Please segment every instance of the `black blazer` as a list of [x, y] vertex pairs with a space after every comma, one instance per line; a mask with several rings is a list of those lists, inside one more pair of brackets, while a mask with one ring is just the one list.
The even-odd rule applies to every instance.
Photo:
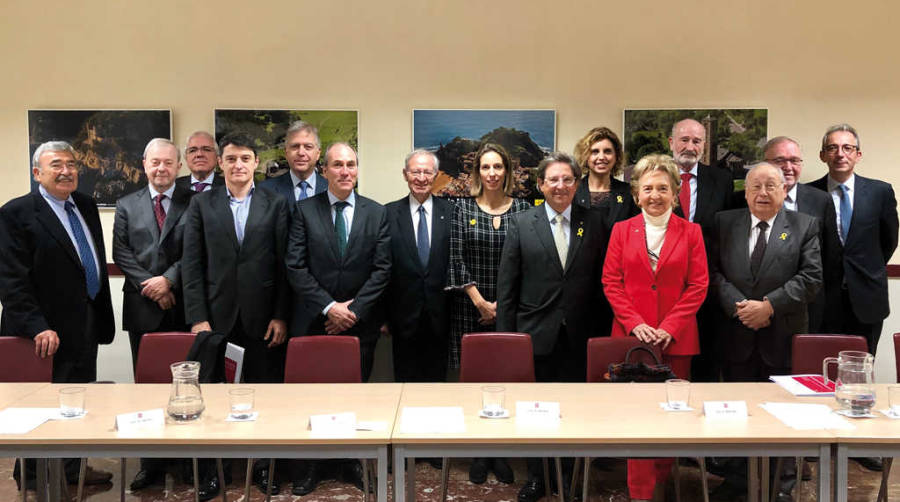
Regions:
[[[808, 303], [812, 301], [822, 284], [822, 264], [818, 242], [819, 224], [817, 219], [799, 212], [782, 210], [778, 213], [772, 225], [765, 253], [758, 276], [754, 279], [751, 273], [749, 241], [751, 222], [750, 209], [736, 209], [717, 214], [715, 222], [715, 237], [710, 258], [712, 262], [710, 298], [718, 302], [724, 314], [721, 329], [718, 334], [720, 345], [726, 360], [732, 362], [745, 362], [757, 347], [764, 362], [771, 367], [785, 368], [790, 366], [792, 335], [808, 332]], [[736, 303], [745, 299], [759, 300], [768, 298], [775, 312], [770, 326], [757, 331], [748, 329], [735, 317]]]
[[357, 336], [364, 341], [372, 341], [378, 338], [379, 330], [377, 305], [390, 277], [391, 257], [389, 225], [385, 208], [371, 199], [355, 194], [356, 204], [344, 257], [339, 257], [328, 195], [328, 191], [298, 202], [291, 227], [286, 260], [288, 279], [295, 296], [292, 322], [290, 328], [291, 336], [323, 334], [325, 318], [321, 311], [331, 302], [353, 300], [348, 308], [357, 315], [357, 323], [344, 334]]
[[[190, 181], [191, 175], [190, 174], [176, 178], [176, 185], [177, 187], [189, 190], [193, 192], [193, 188]], [[225, 183], [224, 177], [216, 173], [214, 176], [212, 186], [205, 191], [208, 191], [215, 187], [224, 185]]]
[[[623, 221], [640, 213], [640, 211], [635, 202], [631, 190], [630, 184], [611, 177], [610, 184], [611, 200], [609, 206], [605, 207], [595, 208], [603, 212], [608, 235], [614, 224], [620, 221]], [[588, 176], [584, 176], [580, 182], [573, 203], [587, 209], [591, 209], [591, 202], [588, 181]]]
[[389, 282], [382, 302], [391, 334], [400, 339], [407, 339], [416, 335], [420, 320], [424, 316], [428, 318], [435, 340], [446, 340], [449, 329], [449, 295], [444, 289], [449, 268], [449, 249], [450, 223], [453, 211], [452, 204], [438, 197], [432, 197], [431, 241], [429, 258], [427, 267], [421, 264], [418, 254], [408, 195], [399, 200], [387, 204], [386, 208], [390, 227], [391, 257], [391, 273]]
[[181, 266], [184, 292], [185, 318], [188, 325], [208, 320], [214, 332], [231, 333], [239, 315], [245, 331], [249, 336], [262, 339], [272, 318], [287, 321], [289, 317], [289, 291], [285, 275], [284, 263], [288, 226], [288, 207], [283, 198], [263, 188], [256, 187], [252, 197], [243, 242], [238, 244], [226, 186], [220, 186], [193, 196], [184, 219], [184, 247]]
[[[855, 175], [853, 209], [849, 233], [842, 247], [843, 277], [854, 313], [862, 323], [877, 323], [887, 317], [890, 311], [888, 294], [886, 265], [896, 249], [898, 242], [898, 220], [895, 195], [891, 185], [882, 181]], [[827, 192], [827, 175], [808, 185]], [[836, 221], [832, 230], [838, 232]], [[833, 205], [831, 195], [826, 194]]]
[[[293, 212], [296, 201], [294, 194], [294, 188], [289, 173], [285, 173], [276, 177], [267, 179], [259, 183], [260, 187], [266, 188], [280, 195], [286, 199], [290, 206]], [[328, 180], [316, 172], [312, 175], [316, 177], [316, 184], [315, 193], [318, 194], [327, 190]]]
[[[734, 187], [731, 173], [725, 169], [710, 166], [700, 163], [698, 167], [697, 180], [697, 194], [695, 216], [691, 221], [700, 225], [703, 232], [706, 249], [710, 249], [711, 239], [714, 233], [715, 216], [718, 212], [732, 208]], [[680, 205], [673, 211], [679, 216], [688, 219]]]
[[553, 351], [561, 325], [565, 324], [570, 347], [582, 357], [586, 351], [587, 338], [609, 334], [611, 318], [599, 319], [596, 306], [607, 303], [602, 288], [602, 259], [608, 240], [608, 234], [601, 212], [572, 204], [569, 246], [565, 269], [561, 266], [545, 207], [541, 205], [516, 214], [511, 218], [503, 248], [498, 275], [497, 332], [523, 332], [531, 335], [535, 355], [547, 355]]
[[77, 191], [71, 195], [93, 238], [100, 271], [100, 289], [94, 300], [95, 317], [94, 322], [95, 334], [85, 334], [85, 314], [88, 302], [84, 269], [78, 254], [62, 224], [38, 190], [7, 202], [0, 210], [0, 302], [3, 306], [0, 321], [0, 335], [32, 338], [40, 332], [51, 329], [57, 332], [60, 342], [57, 357], [75, 356], [88, 343], [110, 344], [113, 340], [115, 331], [102, 230], [97, 207], [92, 198]]
[[113, 233], [113, 259], [124, 274], [122, 324], [124, 330], [142, 333], [158, 329], [166, 314], [154, 301], [141, 295], [141, 282], [152, 277], [162, 275], [172, 283], [172, 290], [176, 298], [174, 323], [184, 325], [184, 311], [181, 275], [181, 265], [184, 225], [183, 216], [195, 192], [175, 186], [162, 231], [158, 229], [149, 188], [145, 187], [121, 198], [117, 202]]

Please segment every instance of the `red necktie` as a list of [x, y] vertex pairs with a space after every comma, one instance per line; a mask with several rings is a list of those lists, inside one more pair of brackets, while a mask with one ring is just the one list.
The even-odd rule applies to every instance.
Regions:
[[166, 196], [163, 194], [158, 194], [154, 199], [154, 212], [158, 226], [158, 229], [161, 231], [164, 225], [166, 214], [165, 210], [162, 205], [162, 201]]
[[684, 218], [690, 221], [690, 216], [691, 209], [690, 205], [691, 201], [691, 192], [690, 181], [692, 177], [692, 173], [681, 173], [681, 187], [679, 195], [679, 203], [682, 208]]

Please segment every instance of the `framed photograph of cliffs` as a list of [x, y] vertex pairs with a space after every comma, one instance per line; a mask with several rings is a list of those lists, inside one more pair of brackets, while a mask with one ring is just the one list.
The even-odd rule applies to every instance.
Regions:
[[500, 144], [509, 153], [516, 182], [516, 187], [513, 195], [533, 201], [544, 199], [536, 185], [535, 169], [544, 156], [555, 149], [556, 131], [556, 110], [464, 110], [442, 109], [414, 109], [413, 114], [413, 149], [426, 149], [435, 153], [440, 161], [438, 177], [433, 188], [433, 194], [448, 197], [469, 197], [469, 177], [475, 163], [475, 155], [481, 144], [488, 142]]
[[302, 120], [315, 126], [318, 130], [322, 148], [317, 167], [320, 171], [324, 163], [324, 153], [329, 144], [340, 141], [349, 143], [354, 149], [358, 149], [358, 112], [354, 110], [270, 110], [248, 109], [215, 109], [215, 133], [217, 141], [232, 133], [244, 133], [258, 144], [259, 164], [255, 177], [257, 181], [278, 176], [287, 172], [289, 167], [284, 154], [285, 133], [291, 123], [298, 120]]
[[[79, 177], [78, 190], [94, 197], [100, 207], [114, 207], [117, 199], [147, 185], [142, 163], [143, 150], [149, 141], [157, 137], [171, 139], [172, 126], [170, 110], [28, 110], [29, 145], [29, 161], [40, 144], [52, 140], [68, 141], [76, 151], [76, 161], [79, 166]], [[37, 183], [31, 180], [32, 189], [36, 189]]]
[[705, 151], [699, 162], [729, 170], [734, 180], [735, 190], [742, 190], [746, 171], [754, 163], [762, 160], [764, 146], [767, 140], [767, 109], [740, 108], [736, 109], [625, 109], [624, 114], [624, 148], [628, 164], [625, 170], [625, 181], [629, 180], [632, 166], [643, 156], [652, 153], [662, 153], [671, 154], [668, 141], [673, 125], [682, 119], [693, 118], [706, 127]]

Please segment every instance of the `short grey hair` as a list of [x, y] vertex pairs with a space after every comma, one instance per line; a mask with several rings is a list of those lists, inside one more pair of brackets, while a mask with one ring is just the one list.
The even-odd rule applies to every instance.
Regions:
[[763, 161], [752, 165], [746, 174], [745, 179], [749, 179], [752, 173], [753, 173], [758, 169], [764, 167], [770, 167], [776, 171], [781, 181], [782, 185], [786, 185], [786, 179], [783, 172], [779, 167], [774, 165], [769, 162]]
[[329, 155], [331, 150], [339, 146], [344, 146], [350, 149], [354, 154], [356, 158], [357, 162], [359, 162], [359, 157], [358, 153], [349, 143], [345, 142], [334, 142], [328, 146], [325, 152], [325, 162], [327, 166], [329, 159]]
[[548, 166], [554, 163], [561, 163], [566, 164], [571, 168], [573, 176], [577, 180], [581, 178], [582, 169], [578, 164], [573, 157], [563, 152], [557, 151], [549, 154], [542, 159], [539, 164], [536, 171], [536, 178], [543, 180]]
[[187, 153], [187, 149], [191, 139], [197, 136], [205, 136], [211, 140], [212, 140], [217, 157], [220, 155], [220, 151], [219, 146], [214, 136], [210, 133], [206, 131], [198, 130], [189, 135], [185, 143], [185, 156]]
[[797, 141], [790, 137], [786, 136], [777, 136], [767, 141], [763, 148], [763, 154], [766, 155], [769, 150], [782, 143], [791, 143], [795, 145], [800, 149], [801, 147]]
[[175, 150], [178, 162], [182, 161], [181, 160], [181, 152], [177, 147], [174, 142], [166, 138], [154, 138], [149, 141], [145, 147], [142, 157], [144, 159], [146, 159], [148, 153], [152, 148], [163, 145], [170, 146]]
[[688, 117], [679, 120], [673, 123], [670, 134], [670, 138], [675, 138], [676, 127], [683, 122], [688, 122], [688, 121], [696, 123], [700, 125], [706, 133], [706, 126], [701, 122], [692, 118]]
[[321, 145], [318, 130], [315, 126], [307, 122], [300, 120], [298, 120], [291, 123], [285, 133], [285, 147], [289, 138], [295, 134], [302, 132], [305, 132], [314, 136], [316, 141], [317, 148], [321, 150]]
[[33, 155], [32, 164], [34, 168], [40, 168], [39, 161], [40, 157], [45, 153], [50, 152], [67, 152], [71, 154], [73, 158], [77, 155], [74, 149], [68, 142], [59, 140], [52, 140], [43, 143], [37, 147]]
[[416, 149], [406, 155], [404, 162], [404, 171], [408, 171], [410, 162], [414, 157], [421, 156], [427, 156], [431, 158], [433, 162], [435, 172], [439, 171], [439, 160], [437, 156], [434, 152], [424, 149]]
[[856, 145], [858, 152], [861, 147], [858, 133], [853, 127], [845, 123], [834, 125], [828, 128], [823, 136], [822, 141], [822, 150], [824, 151], [827, 145], [827, 140], [830, 134], [837, 132], [847, 132], [851, 133], [854, 137], [856, 141]]

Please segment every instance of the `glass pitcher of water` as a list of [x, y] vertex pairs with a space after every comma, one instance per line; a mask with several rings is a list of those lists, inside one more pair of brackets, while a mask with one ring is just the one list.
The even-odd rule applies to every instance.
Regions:
[[827, 379], [828, 365], [832, 363], [837, 364], [837, 377], [835, 381], [835, 397], [840, 406], [851, 416], [861, 416], [868, 415], [875, 402], [874, 375], [874, 356], [866, 352], [856, 351], [841, 351], [837, 358], [831, 357], [823, 359], [823, 379]]
[[184, 361], [171, 364], [172, 378], [172, 384], [169, 402], [167, 408], [168, 415], [176, 421], [191, 421], [199, 418], [205, 408], [198, 379], [200, 367], [200, 362], [192, 361]]

